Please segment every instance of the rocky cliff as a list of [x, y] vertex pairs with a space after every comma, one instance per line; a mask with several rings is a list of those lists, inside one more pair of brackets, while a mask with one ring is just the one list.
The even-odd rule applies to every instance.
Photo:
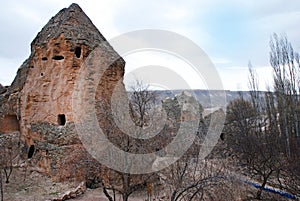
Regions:
[[[72, 4], [70, 7], [63, 9], [51, 19], [37, 35], [31, 44], [31, 53], [29, 57], [18, 70], [17, 75], [12, 84], [5, 92], [1, 86], [0, 105], [0, 134], [8, 134], [13, 131], [19, 131], [21, 135], [20, 141], [22, 153], [22, 159], [42, 173], [46, 174], [57, 180], [64, 180], [69, 178], [73, 178], [83, 180], [94, 180], [100, 172], [100, 164], [91, 157], [85, 150], [76, 132], [72, 108], [72, 96], [78, 77], [79, 72], [84, 68], [84, 61], [96, 47], [101, 49], [103, 53], [101, 62], [103, 66], [99, 65], [95, 68], [105, 68], [108, 64], [109, 66], [97, 89], [97, 98], [102, 99], [107, 99], [113, 92], [117, 82], [122, 81], [124, 73], [125, 62], [113, 49], [87, 16], [77, 4]], [[122, 83], [120, 86], [119, 95], [125, 91]]]

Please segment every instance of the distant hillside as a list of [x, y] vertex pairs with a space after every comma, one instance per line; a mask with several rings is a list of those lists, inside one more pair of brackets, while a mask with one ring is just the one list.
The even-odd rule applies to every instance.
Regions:
[[[196, 98], [201, 104], [204, 108], [221, 107], [228, 104], [231, 101], [238, 98], [240, 93], [242, 93], [244, 98], [246, 99], [250, 99], [250, 92], [248, 91], [236, 91], [224, 90], [226, 91], [218, 90], [157, 90], [156, 92], [158, 95], [160, 100], [162, 100], [168, 97], [172, 98], [176, 95], [182, 93], [182, 91], [187, 91], [195, 96]], [[226, 97], [225, 104], [224, 103], [224, 96]], [[212, 104], [211, 99], [213, 99], [213, 103]], [[263, 92], [259, 92], [262, 94], [263, 96]]]

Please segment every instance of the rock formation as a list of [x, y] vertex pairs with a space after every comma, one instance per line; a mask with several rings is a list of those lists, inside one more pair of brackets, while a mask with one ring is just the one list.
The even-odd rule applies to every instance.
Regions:
[[63, 201], [78, 197], [80, 195], [85, 193], [86, 189], [86, 187], [84, 182], [81, 182], [74, 190], [70, 190], [57, 198], [52, 199], [52, 201]]
[[1, 82], [0, 85], [0, 94], [2, 94], [6, 91], [5, 87], [1, 85]]
[[[81, 180], [95, 180], [100, 172], [100, 164], [96, 161], [87, 153], [77, 135], [74, 123], [74, 118], [72, 112], [72, 96], [79, 72], [85, 60], [97, 46], [104, 52], [102, 63], [114, 61], [107, 70], [102, 81], [97, 88], [98, 94], [100, 98], [104, 99], [111, 94], [118, 81], [123, 79], [125, 62], [113, 49], [82, 10], [77, 4], [73, 4], [68, 8], [62, 9], [59, 13], [55, 15], [37, 35], [31, 44], [31, 53], [29, 57], [18, 70], [17, 75], [12, 84], [5, 93], [2, 86], [0, 89], [3, 93], [0, 96], [0, 134], [8, 134], [13, 131], [19, 131], [21, 135], [20, 141], [23, 160], [28, 160], [31, 166], [35, 166], [40, 172], [48, 175], [57, 180], [64, 180], [69, 178], [73, 178]], [[125, 89], [119, 89], [120, 93]], [[97, 66], [99, 69], [103, 66]], [[124, 87], [121, 83], [121, 88]]]

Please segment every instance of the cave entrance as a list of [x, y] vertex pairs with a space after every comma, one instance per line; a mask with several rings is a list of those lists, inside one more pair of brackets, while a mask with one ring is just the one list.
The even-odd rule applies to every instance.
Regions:
[[80, 58], [81, 54], [81, 47], [76, 47], [75, 50], [75, 54], [77, 58]]
[[35, 146], [33, 145], [31, 145], [28, 152], [28, 159], [32, 158], [33, 155], [35, 150]]
[[6, 115], [2, 118], [0, 120], [0, 132], [5, 133], [13, 132], [15, 131], [19, 131], [20, 127], [19, 129], [19, 121], [16, 115], [12, 114], [13, 115]]
[[59, 114], [58, 117], [58, 125], [64, 126], [66, 123], [66, 119], [65, 114]]
[[56, 55], [51, 58], [54, 60], [63, 60], [64, 58], [64, 56], [60, 55]]
[[220, 138], [223, 142], [225, 139], [225, 134], [223, 133], [221, 133]]

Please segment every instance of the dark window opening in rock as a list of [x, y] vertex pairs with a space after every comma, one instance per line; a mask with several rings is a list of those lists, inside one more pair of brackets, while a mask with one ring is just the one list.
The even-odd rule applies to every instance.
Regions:
[[54, 56], [51, 58], [54, 60], [63, 60], [64, 58], [64, 56], [58, 55]]
[[80, 58], [81, 54], [81, 47], [76, 47], [75, 52], [76, 57], [79, 58]]
[[39, 75], [44, 76], [44, 74], [42, 73]]
[[33, 155], [35, 150], [35, 146], [33, 145], [31, 145], [28, 152], [28, 159], [32, 158]]
[[43, 57], [42, 59], [43, 61], [47, 61], [48, 60], [47, 57]]
[[61, 126], [65, 125], [66, 121], [66, 118], [64, 114], [59, 114], [58, 117], [58, 125], [63, 125]]
[[221, 133], [220, 138], [223, 142], [225, 138], [225, 134], [223, 133]]
[[4, 133], [8, 133], [16, 131], [19, 131], [19, 121], [16, 115], [12, 114], [13, 115], [6, 115], [2, 118], [0, 118], [0, 132]]
[[34, 66], [30, 66], [30, 68], [34, 68]]

